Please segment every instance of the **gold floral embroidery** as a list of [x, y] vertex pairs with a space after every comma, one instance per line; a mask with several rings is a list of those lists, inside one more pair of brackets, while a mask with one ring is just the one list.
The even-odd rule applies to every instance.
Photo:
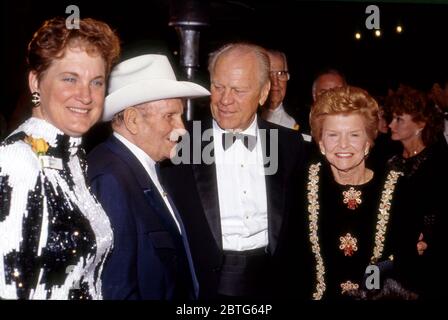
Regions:
[[308, 191], [308, 200], [309, 222], [310, 239], [312, 246], [312, 252], [314, 253], [316, 261], [316, 289], [313, 295], [313, 300], [320, 300], [322, 297], [326, 289], [325, 278], [324, 279], [325, 272], [325, 268], [321, 254], [318, 233], [318, 217], [319, 211], [318, 192], [319, 172], [321, 163], [316, 163], [318, 164], [311, 165], [309, 171], [309, 181], [307, 187]]
[[[326, 289], [325, 276], [325, 267], [320, 248], [318, 232], [318, 219], [320, 206], [318, 201], [319, 179], [319, 174], [321, 163], [310, 165], [309, 172], [309, 180], [307, 186], [308, 193], [309, 231], [309, 235], [313, 253], [316, 261], [316, 287], [313, 296], [313, 300], [321, 300]], [[376, 228], [375, 241], [371, 262], [374, 263], [381, 258], [384, 247], [385, 233], [387, 229], [387, 225], [389, 218], [390, 203], [397, 180], [402, 173], [394, 171], [390, 171], [383, 189]]]
[[344, 191], [343, 194], [344, 198], [342, 203], [347, 204], [348, 209], [354, 210], [362, 203], [361, 196], [361, 191], [355, 190], [352, 186], [348, 191]]
[[25, 142], [29, 144], [32, 148], [32, 149], [38, 156], [43, 155], [45, 155], [48, 150], [49, 146], [47, 142], [43, 139], [42, 138], [38, 138], [36, 139], [31, 136], [26, 136], [25, 138]]
[[339, 237], [341, 243], [339, 247], [344, 252], [344, 256], [351, 256], [358, 250], [357, 243], [357, 239], [354, 237], [349, 233], [345, 234], [347, 235]]
[[345, 282], [340, 284], [341, 290], [341, 294], [344, 294], [348, 292], [348, 291], [355, 290], [359, 289], [359, 284], [355, 283], [350, 282], [352, 281], [347, 281]]
[[381, 258], [384, 248], [384, 244], [385, 236], [389, 219], [389, 213], [391, 205], [391, 201], [393, 197], [393, 193], [398, 179], [403, 173], [391, 170], [388, 175], [386, 181], [382, 194], [379, 210], [377, 217], [378, 219], [376, 227], [375, 242], [375, 246], [373, 250], [373, 254], [371, 258], [371, 263], [374, 264]]

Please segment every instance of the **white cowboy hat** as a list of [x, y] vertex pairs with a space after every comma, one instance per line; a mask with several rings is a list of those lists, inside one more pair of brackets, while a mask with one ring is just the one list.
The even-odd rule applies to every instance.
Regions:
[[210, 95], [209, 91], [201, 86], [191, 82], [183, 81], [177, 81], [173, 70], [166, 56], [153, 54], [148, 54], [135, 57], [122, 62], [113, 69], [110, 76], [109, 85], [109, 93], [105, 100], [105, 104], [102, 121], [110, 121], [115, 114], [129, 107], [143, 103], [153, 101], [174, 98], [192, 98]]

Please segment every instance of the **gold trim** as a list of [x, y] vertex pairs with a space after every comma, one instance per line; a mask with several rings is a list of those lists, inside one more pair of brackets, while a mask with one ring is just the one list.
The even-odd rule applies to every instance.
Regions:
[[376, 227], [375, 242], [375, 246], [373, 250], [373, 254], [371, 258], [371, 263], [374, 264], [380, 259], [383, 253], [384, 247], [385, 235], [387, 230], [387, 226], [389, 221], [389, 213], [391, 205], [391, 201], [393, 197], [393, 193], [398, 179], [403, 173], [391, 170], [388, 174], [382, 194], [379, 210], [377, 217], [378, 219]]
[[326, 289], [325, 278], [324, 279], [325, 269], [320, 247], [318, 233], [318, 217], [319, 213], [318, 190], [318, 186], [319, 178], [318, 174], [320, 169], [321, 163], [319, 163], [311, 165], [309, 171], [309, 181], [307, 186], [308, 194], [308, 200], [309, 222], [310, 239], [312, 246], [312, 252], [314, 253], [316, 261], [316, 278], [317, 282], [315, 291], [313, 295], [313, 300], [320, 300], [322, 297]]

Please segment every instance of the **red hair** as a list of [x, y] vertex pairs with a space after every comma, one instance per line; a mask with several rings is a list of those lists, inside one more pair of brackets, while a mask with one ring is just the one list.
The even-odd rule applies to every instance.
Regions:
[[40, 80], [42, 75], [50, 66], [53, 60], [62, 58], [68, 46], [82, 47], [89, 54], [99, 54], [104, 60], [106, 64], [106, 75], [108, 75], [113, 66], [117, 61], [120, 54], [120, 40], [114, 31], [105, 23], [91, 18], [81, 19], [79, 22], [79, 29], [68, 29], [66, 26], [66, 21], [62, 16], [45, 21], [44, 23], [34, 35], [28, 46], [27, 62], [31, 70], [35, 72]]

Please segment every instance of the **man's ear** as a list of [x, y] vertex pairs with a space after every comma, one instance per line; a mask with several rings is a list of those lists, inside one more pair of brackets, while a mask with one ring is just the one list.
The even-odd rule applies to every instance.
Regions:
[[131, 107], [126, 109], [125, 108], [123, 120], [124, 118], [124, 123], [127, 129], [131, 134], [136, 135], [138, 132], [138, 126], [137, 122], [138, 118], [138, 112], [135, 108]]
[[39, 82], [37, 74], [35, 71], [30, 71], [28, 76], [28, 80], [29, 88], [31, 93], [35, 92], [39, 92]]
[[271, 85], [270, 81], [267, 81], [266, 84], [263, 85], [261, 89], [261, 92], [259, 101], [259, 105], [263, 106], [266, 101], [270, 91], [270, 87]]

